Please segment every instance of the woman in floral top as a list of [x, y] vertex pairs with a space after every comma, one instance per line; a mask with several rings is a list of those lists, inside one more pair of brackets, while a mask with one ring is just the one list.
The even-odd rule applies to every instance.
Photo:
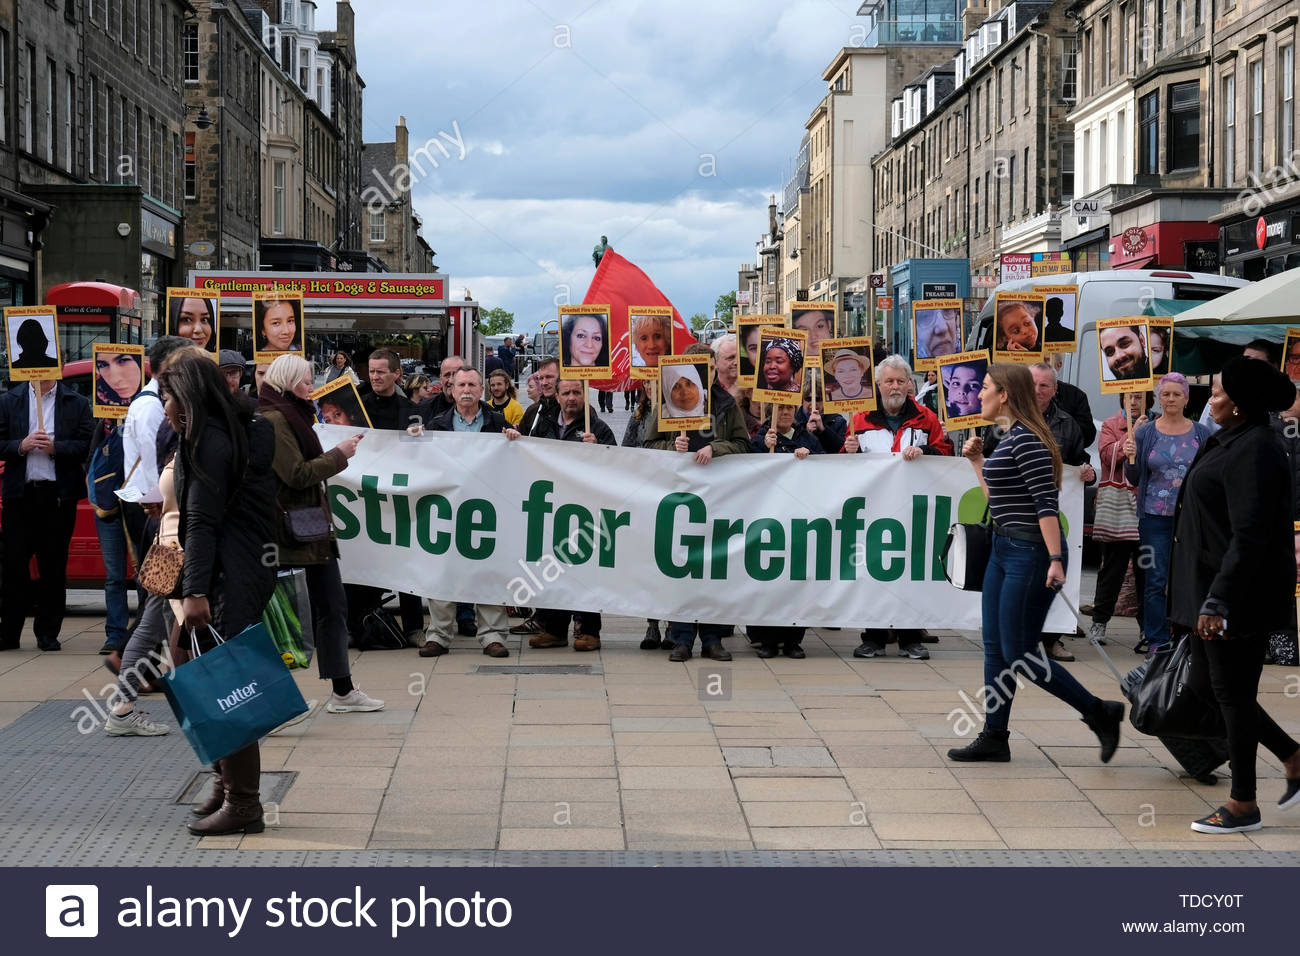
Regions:
[[1184, 476], [1201, 446], [1212, 434], [1208, 428], [1187, 418], [1184, 414], [1190, 393], [1186, 378], [1178, 373], [1169, 373], [1160, 379], [1156, 394], [1160, 414], [1152, 423], [1141, 419], [1125, 442], [1123, 452], [1134, 464], [1125, 465], [1126, 475], [1138, 488], [1139, 545], [1141, 554], [1148, 555], [1143, 598], [1143, 637], [1136, 650], [1153, 650], [1170, 640], [1166, 609], [1166, 594], [1175, 509]]

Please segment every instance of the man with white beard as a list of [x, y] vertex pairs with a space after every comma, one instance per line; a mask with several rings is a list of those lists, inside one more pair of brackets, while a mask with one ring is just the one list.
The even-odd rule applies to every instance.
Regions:
[[[916, 402], [909, 394], [909, 385], [914, 386], [911, 367], [900, 355], [889, 355], [879, 363], [875, 376], [879, 406], [875, 411], [855, 414], [844, 448], [845, 453], [898, 454], [905, 461], [913, 461], [924, 455], [953, 455], [953, 445], [945, 435], [941, 424], [934, 412]], [[920, 660], [929, 659], [929, 652], [922, 646], [923, 632], [919, 629], [894, 629], [886, 627], [863, 629], [861, 645], [852, 653], [859, 658], [884, 657], [886, 645], [897, 639], [901, 655]]]

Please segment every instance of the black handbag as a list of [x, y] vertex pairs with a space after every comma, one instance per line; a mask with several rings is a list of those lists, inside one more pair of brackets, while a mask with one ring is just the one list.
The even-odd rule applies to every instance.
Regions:
[[288, 541], [297, 544], [308, 544], [328, 540], [332, 531], [332, 521], [322, 494], [319, 506], [287, 508], [281, 507], [284, 532]]
[[955, 523], [950, 528], [941, 555], [941, 560], [947, 580], [955, 587], [965, 591], [981, 591], [985, 573], [991, 557], [993, 544], [993, 526], [990, 511], [987, 507], [980, 523]]
[[1138, 731], [1154, 736], [1199, 739], [1218, 739], [1226, 736], [1226, 729], [1219, 706], [1199, 697], [1191, 690], [1189, 678], [1191, 662], [1190, 636], [1162, 646], [1125, 678], [1123, 690], [1130, 703], [1130, 721]]

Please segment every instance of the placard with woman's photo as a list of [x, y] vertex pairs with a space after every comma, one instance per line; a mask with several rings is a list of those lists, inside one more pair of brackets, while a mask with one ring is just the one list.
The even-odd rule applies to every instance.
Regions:
[[258, 364], [269, 364], [281, 355], [295, 353], [305, 356], [304, 347], [305, 335], [304, 298], [302, 292], [275, 290], [252, 292], [254, 347], [254, 361]]
[[822, 340], [835, 337], [837, 331], [836, 304], [828, 301], [818, 302], [797, 301], [789, 303], [790, 319], [789, 328], [801, 330], [806, 333], [806, 368], [819, 368], [821, 363], [820, 346]]
[[560, 306], [558, 312], [560, 329], [559, 340], [559, 357], [562, 380], [606, 380], [612, 376], [609, 305], [584, 304]]
[[761, 327], [786, 327], [787, 317], [783, 315], [772, 314], [740, 315], [736, 321], [736, 327], [738, 350], [738, 378], [737, 383], [739, 388], [753, 389], [756, 384], [759, 349], [758, 338]]
[[751, 396], [753, 402], [800, 405], [806, 360], [808, 333], [801, 329], [788, 329], [763, 326], [758, 333], [759, 354], [755, 387]]
[[939, 358], [958, 353], [962, 346], [962, 326], [963, 304], [960, 299], [935, 299], [912, 302], [913, 338], [915, 349], [915, 369], [920, 372], [937, 371]]
[[629, 375], [633, 380], [654, 380], [657, 375], [656, 371], [660, 358], [673, 354], [673, 308], [662, 306], [628, 306], [630, 354]]
[[658, 367], [659, 383], [658, 425], [661, 432], [707, 429], [711, 427], [711, 397], [709, 385], [712, 379], [711, 357], [703, 354], [661, 356]]
[[209, 290], [169, 287], [166, 291], [166, 334], [185, 338], [206, 351], [216, 360], [219, 353], [220, 323], [220, 295]]
[[340, 376], [332, 382], [314, 389], [309, 393], [309, 397], [316, 406], [317, 414], [322, 423], [371, 428], [372, 424], [358, 393], [354, 382], [348, 376]]
[[93, 343], [92, 348], [92, 362], [94, 385], [92, 400], [93, 417], [117, 419], [125, 418], [131, 402], [144, 386], [144, 369], [145, 347], [137, 344]]
[[52, 305], [35, 306], [11, 306], [4, 309], [9, 366], [10, 381], [58, 381], [62, 376], [62, 368], [56, 307]]

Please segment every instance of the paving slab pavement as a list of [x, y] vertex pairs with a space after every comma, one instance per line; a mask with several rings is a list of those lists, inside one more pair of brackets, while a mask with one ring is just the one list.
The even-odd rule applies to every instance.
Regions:
[[[356, 682], [389, 702], [381, 713], [333, 715], [318, 707], [306, 721], [263, 742], [263, 797], [269, 824], [264, 834], [199, 840], [183, 829], [204, 771], [178, 731], [161, 738], [108, 738], [102, 731], [101, 699], [113, 682], [96, 652], [104, 637], [94, 595], [79, 593], [58, 654], [36, 653], [29, 628], [22, 650], [0, 653], [0, 863], [7, 865], [517, 865], [523, 862], [613, 865], [827, 865], [960, 863], [1294, 865], [1300, 861], [1300, 820], [1270, 808], [1282, 771], [1269, 754], [1259, 756], [1265, 830], [1226, 837], [1197, 836], [1187, 825], [1226, 797], [1226, 779], [1211, 787], [1187, 779], [1159, 742], [1126, 726], [1117, 759], [1103, 767], [1090, 734], [1067, 707], [1032, 686], [1017, 693], [1009, 764], [953, 765], [944, 752], [963, 738], [955, 715], [980, 684], [976, 634], [942, 632], [929, 661], [854, 658], [856, 631], [810, 630], [807, 661], [759, 660], [740, 633], [727, 641], [735, 660], [670, 663], [665, 651], [640, 651], [643, 621], [608, 616], [600, 651], [532, 650], [511, 639], [509, 660], [487, 660], [473, 640], [456, 640], [449, 655], [429, 661], [409, 651], [353, 654]], [[1300, 700], [1293, 692], [1295, 669], [1267, 667], [1260, 700], [1287, 730], [1300, 734]], [[1112, 677], [1087, 642], [1075, 639], [1070, 671], [1095, 693], [1117, 697]], [[1108, 648], [1123, 668], [1136, 663], [1134, 622], [1116, 619]], [[324, 701], [329, 689], [311, 670], [294, 672], [305, 697]], [[708, 676], [724, 671], [732, 678], [727, 699], [710, 698]], [[174, 722], [162, 697], [147, 697], [143, 706], [157, 719]]]

